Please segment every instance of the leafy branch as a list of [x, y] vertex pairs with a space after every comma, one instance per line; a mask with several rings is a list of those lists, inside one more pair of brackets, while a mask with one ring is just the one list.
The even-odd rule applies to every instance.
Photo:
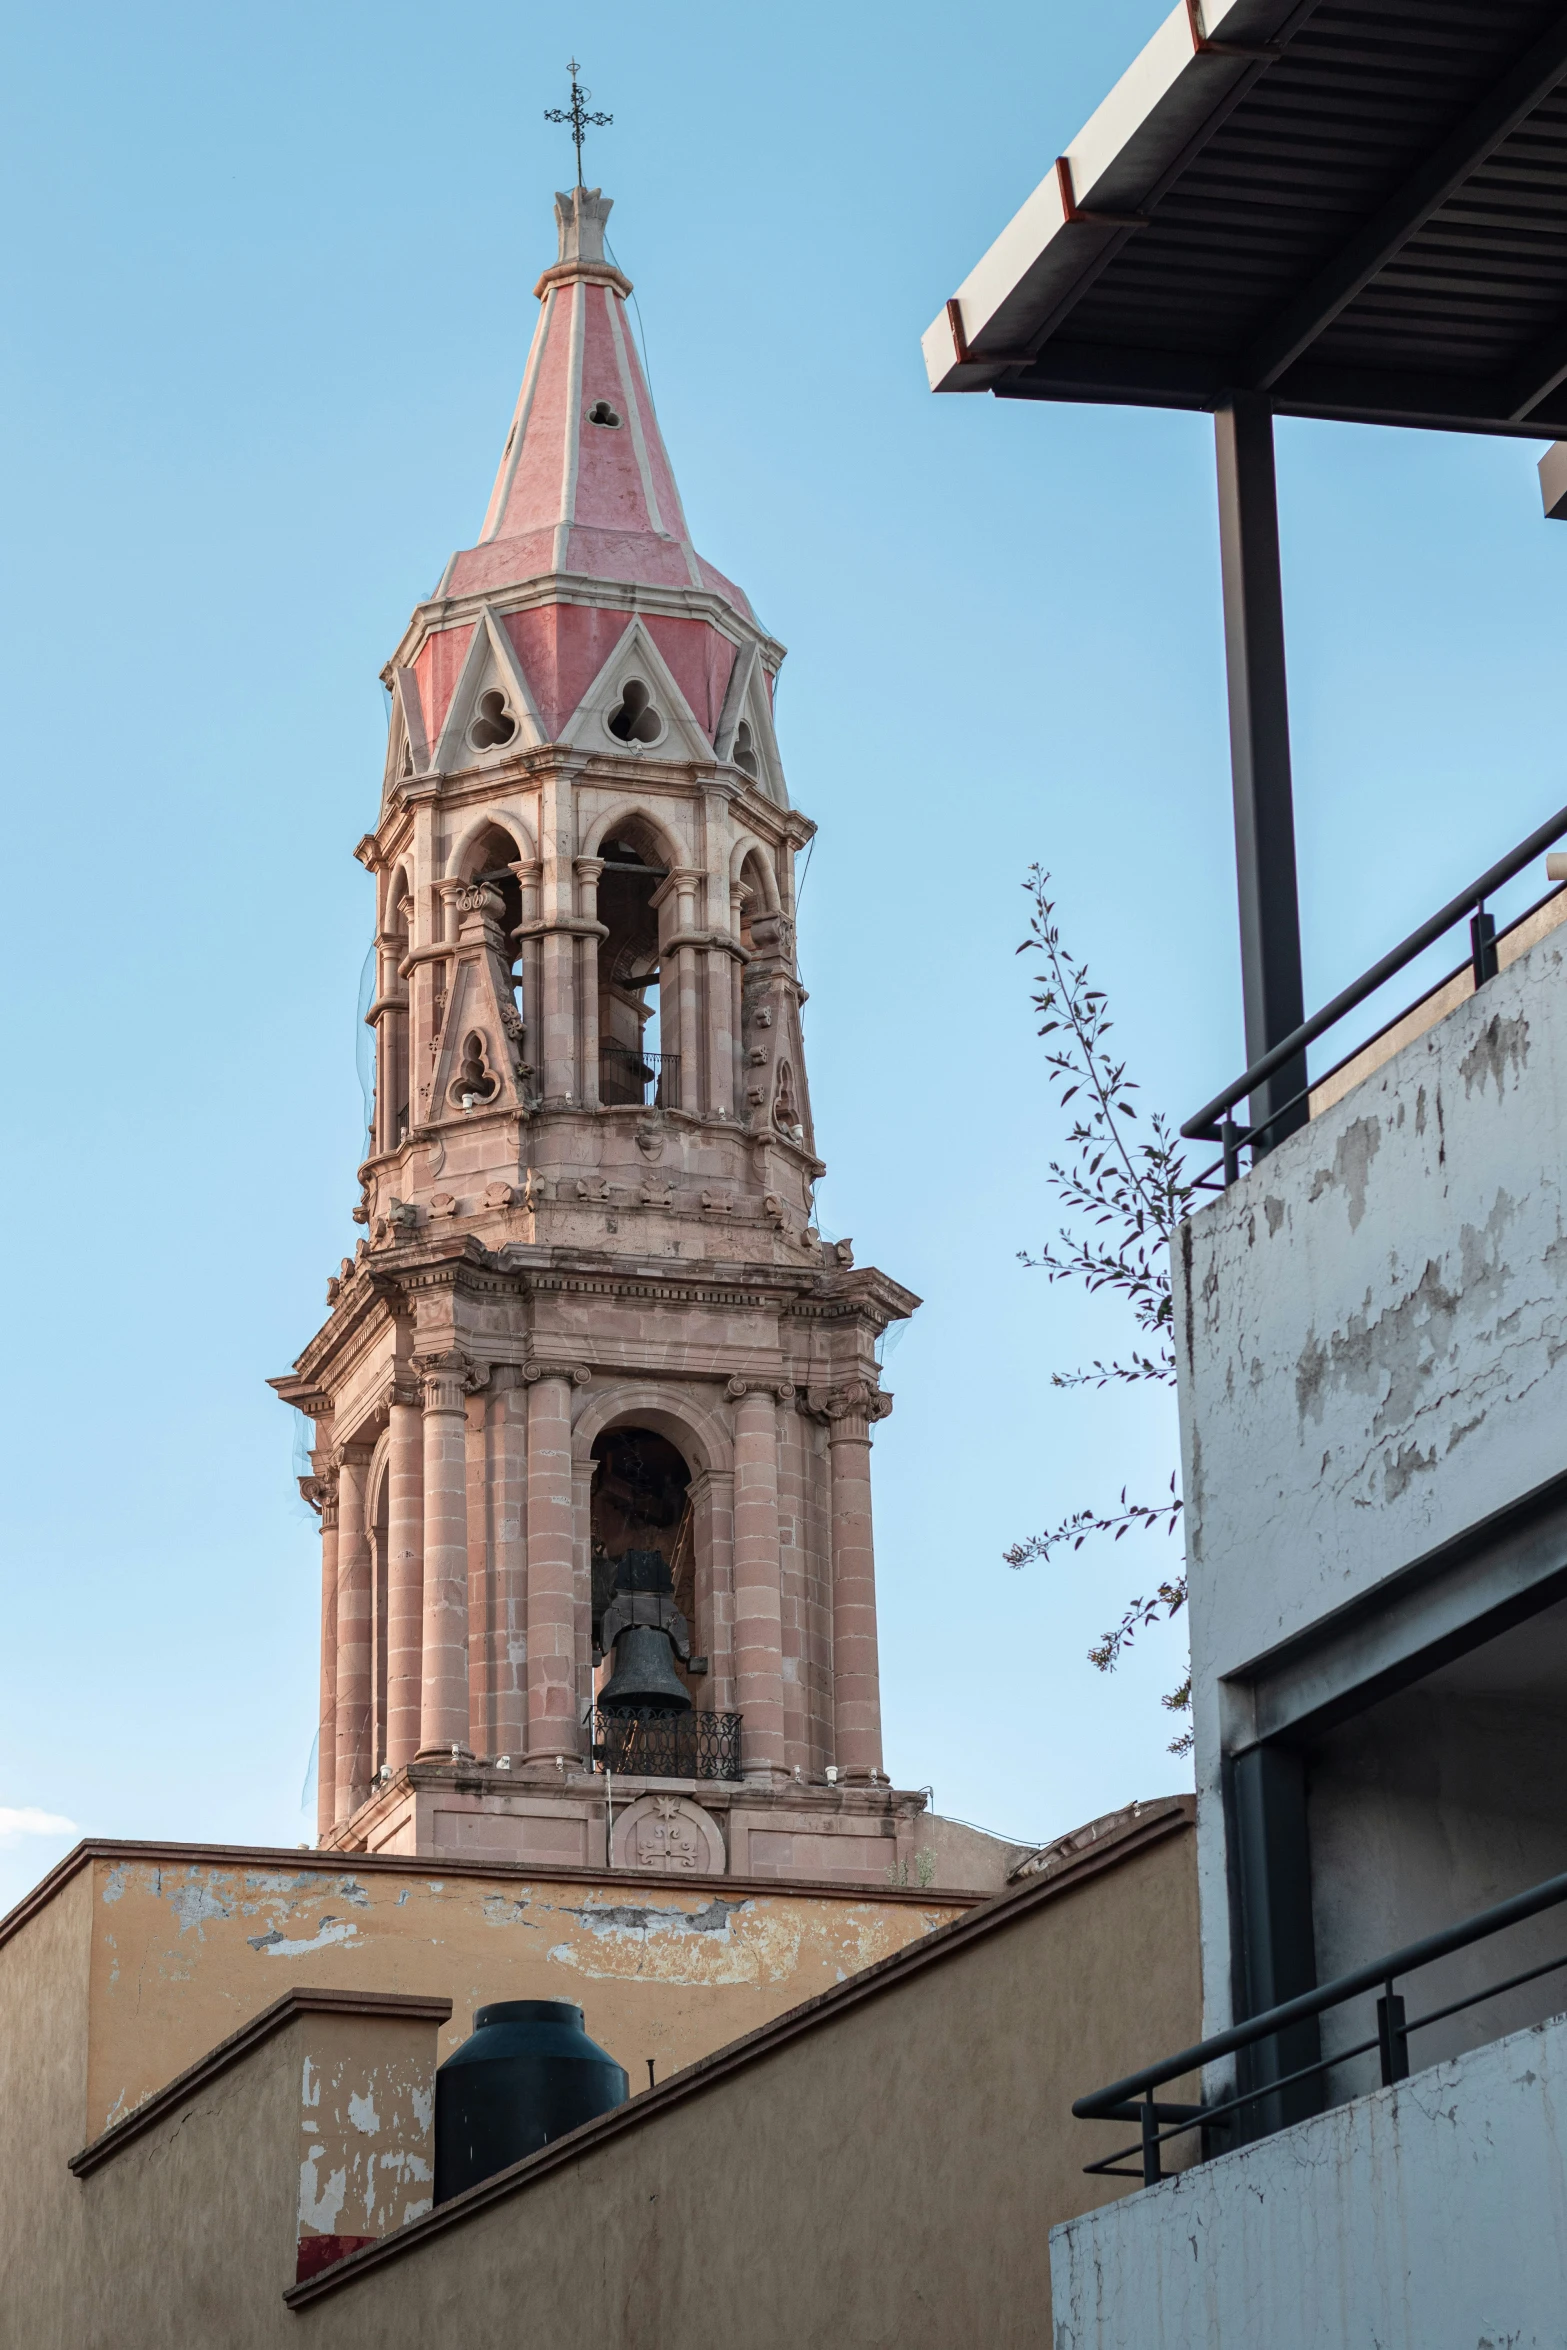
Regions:
[[[1170, 1243], [1194, 1196], [1178, 1136], [1162, 1113], [1153, 1113], [1135, 1139], [1137, 1085], [1108, 1043], [1113, 1028], [1105, 991], [1093, 985], [1088, 969], [1063, 943], [1048, 872], [1035, 864], [1024, 885], [1033, 902], [1028, 935], [1016, 951], [1042, 958], [1033, 978], [1040, 1037], [1050, 1040], [1046, 1068], [1061, 1109], [1077, 1104], [1067, 1137], [1068, 1161], [1050, 1161], [1046, 1178], [1066, 1216], [1053, 1241], [1021, 1261], [1054, 1281], [1077, 1281], [1093, 1295], [1110, 1289], [1129, 1307], [1144, 1344], [1122, 1358], [1050, 1375], [1053, 1387], [1175, 1382]], [[1016, 1570], [1098, 1536], [1120, 1541], [1130, 1531], [1173, 1533], [1183, 1506], [1172, 1474], [1168, 1502], [1129, 1501], [1124, 1487], [1115, 1510], [1076, 1510], [1051, 1529], [1014, 1544], [1003, 1557]], [[1181, 1613], [1188, 1591], [1184, 1572], [1127, 1605], [1120, 1623], [1089, 1651], [1089, 1660], [1102, 1672], [1112, 1671], [1139, 1631]], [[1190, 1677], [1162, 1701], [1169, 1711], [1184, 1712], [1190, 1707]], [[1174, 1754], [1190, 1750], [1190, 1730], [1171, 1743]]]

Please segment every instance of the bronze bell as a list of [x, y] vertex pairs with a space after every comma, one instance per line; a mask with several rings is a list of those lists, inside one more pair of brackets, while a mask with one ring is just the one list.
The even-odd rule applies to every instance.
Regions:
[[665, 1713], [690, 1711], [692, 1699], [676, 1673], [669, 1634], [655, 1626], [632, 1624], [620, 1632], [614, 1642], [614, 1673], [598, 1698], [598, 1709], [603, 1714], [626, 1714], [645, 1709]]

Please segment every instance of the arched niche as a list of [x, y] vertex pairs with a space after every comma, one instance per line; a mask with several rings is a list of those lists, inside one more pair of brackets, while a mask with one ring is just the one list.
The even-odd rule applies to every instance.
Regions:
[[782, 903], [772, 856], [766, 846], [752, 837], [737, 842], [731, 856], [730, 871], [732, 883], [740, 883], [749, 893], [749, 912], [782, 911]]
[[638, 1382], [587, 1394], [573, 1427], [573, 1455], [581, 1506], [586, 1513], [585, 1548], [590, 1545], [597, 1446], [604, 1435], [618, 1429], [642, 1429], [665, 1439], [680, 1455], [690, 1471], [691, 1606], [680, 1604], [688, 1619], [694, 1653], [707, 1657], [709, 1671], [687, 1680], [695, 1706], [702, 1711], [728, 1711], [733, 1701], [727, 1605], [731, 1582], [733, 1440], [726, 1409], [706, 1397], [662, 1383]]

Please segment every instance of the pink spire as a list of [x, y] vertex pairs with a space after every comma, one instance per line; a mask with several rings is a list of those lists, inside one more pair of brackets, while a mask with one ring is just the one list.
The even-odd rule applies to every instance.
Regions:
[[478, 543], [453, 557], [437, 593], [445, 597], [491, 592], [554, 574], [712, 592], [752, 618], [744, 593], [696, 554], [625, 312], [630, 283], [604, 255], [604, 231], [612, 200], [580, 186], [555, 198], [560, 258], [535, 287], [542, 306], [513, 420]]

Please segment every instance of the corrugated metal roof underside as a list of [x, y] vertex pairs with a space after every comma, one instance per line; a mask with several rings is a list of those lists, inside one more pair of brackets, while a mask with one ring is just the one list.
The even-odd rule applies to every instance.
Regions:
[[[1247, 69], [1227, 111], [1149, 208], [1147, 226], [1113, 237], [1086, 227], [1066, 232], [1098, 244], [1085, 269], [1086, 287], [1059, 313], [1034, 369], [1015, 371], [994, 386], [1003, 396], [1105, 398], [1203, 406], [1227, 389], [1264, 382], [1269, 334], [1534, 47], [1565, 21], [1562, 6], [1515, 0], [1318, 0], [1272, 62]], [[1551, 348], [1567, 331], [1567, 93], [1553, 88], [1386, 259], [1270, 386], [1279, 409], [1547, 435], [1567, 425], [1567, 387], [1518, 413], [1567, 356]]]

